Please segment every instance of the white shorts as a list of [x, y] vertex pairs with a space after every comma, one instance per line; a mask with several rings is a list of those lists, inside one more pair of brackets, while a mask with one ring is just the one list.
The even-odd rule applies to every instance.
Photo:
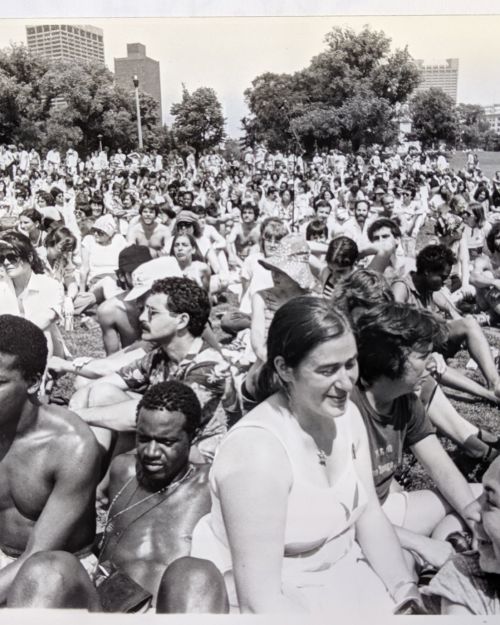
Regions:
[[384, 512], [392, 524], [400, 527], [404, 527], [408, 506], [408, 493], [404, 491], [390, 493], [382, 506]]

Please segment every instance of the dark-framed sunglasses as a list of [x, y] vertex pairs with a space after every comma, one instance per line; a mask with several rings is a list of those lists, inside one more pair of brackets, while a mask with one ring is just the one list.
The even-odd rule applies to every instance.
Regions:
[[4, 264], [6, 260], [9, 264], [14, 265], [18, 263], [21, 259], [19, 255], [18, 254], [14, 252], [10, 252], [2, 253], [0, 251], [0, 265], [4, 265]]

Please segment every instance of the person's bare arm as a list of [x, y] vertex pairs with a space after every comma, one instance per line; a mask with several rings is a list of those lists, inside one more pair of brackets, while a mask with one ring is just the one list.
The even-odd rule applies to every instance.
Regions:
[[[366, 492], [368, 500], [366, 507], [356, 523], [356, 537], [370, 565], [382, 580], [396, 603], [406, 598], [412, 597], [419, 600], [419, 595], [412, 576], [405, 561], [401, 547], [393, 527], [381, 508], [373, 482], [372, 467], [368, 438], [364, 424], [357, 408], [351, 405], [352, 415], [352, 425], [355, 450], [355, 468]], [[400, 582], [409, 582], [403, 586]]]
[[9, 588], [22, 565], [30, 556], [40, 551], [65, 550], [85, 517], [89, 507], [94, 507], [95, 491], [99, 477], [100, 455], [97, 442], [91, 435], [83, 438], [72, 433], [58, 437], [57, 447], [51, 455], [55, 466], [52, 477], [53, 488], [42, 512], [32, 530], [24, 553], [14, 562], [0, 570], [0, 601], [4, 603]]
[[218, 456], [218, 463], [214, 467], [214, 475], [221, 503], [224, 522], [231, 552], [234, 576], [241, 613], [293, 613], [302, 611], [300, 605], [283, 595], [281, 579], [288, 495], [292, 482], [291, 469], [284, 448], [270, 433], [257, 428], [233, 434], [232, 444], [221, 447]]
[[459, 515], [463, 517], [465, 508], [475, 499], [474, 495], [467, 481], [448, 455], [435, 435], [430, 435], [416, 443], [410, 448], [429, 475], [441, 494], [455, 510]]
[[85, 292], [87, 284], [88, 277], [90, 269], [89, 260], [89, 252], [86, 247], [82, 246], [81, 251], [82, 258], [82, 262], [80, 270], [80, 291]]
[[485, 256], [480, 256], [474, 260], [470, 276], [470, 283], [477, 288], [484, 288], [493, 287], [500, 291], [500, 279], [495, 278], [489, 258]]
[[265, 304], [261, 295], [257, 291], [252, 298], [252, 305], [251, 322], [250, 337], [251, 345], [257, 357], [263, 362], [265, 362], [267, 357], [267, 350], [265, 342]]
[[407, 303], [408, 301], [409, 294], [407, 286], [401, 282], [396, 282], [391, 286], [393, 293], [396, 302], [403, 303]]

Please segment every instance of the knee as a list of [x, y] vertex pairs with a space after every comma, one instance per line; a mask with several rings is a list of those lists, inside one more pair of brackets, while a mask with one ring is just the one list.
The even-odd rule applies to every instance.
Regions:
[[171, 588], [175, 584], [194, 584], [201, 586], [211, 583], [213, 579], [219, 572], [213, 563], [207, 560], [187, 556], [179, 558], [169, 565], [164, 574], [161, 581], [161, 585]]
[[157, 611], [171, 613], [175, 612], [204, 613], [223, 613], [228, 611], [228, 604], [224, 581], [222, 575], [215, 565], [210, 561], [187, 556], [180, 558], [171, 563], [164, 573], [159, 586], [157, 605]]
[[113, 323], [114, 319], [115, 307], [113, 300], [112, 299], [107, 301], [102, 302], [98, 307], [96, 315], [97, 320], [102, 327], [110, 327]]
[[36, 553], [28, 558], [21, 567], [9, 591], [8, 602], [9, 606], [31, 605], [38, 601], [41, 596], [52, 598], [60, 594], [61, 588], [68, 586], [72, 580], [77, 579], [83, 570], [78, 560], [74, 555], [61, 551], [46, 551]]

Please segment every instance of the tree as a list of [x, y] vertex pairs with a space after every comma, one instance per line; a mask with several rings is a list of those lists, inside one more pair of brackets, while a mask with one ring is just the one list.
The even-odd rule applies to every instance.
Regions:
[[431, 89], [417, 93], [411, 102], [410, 108], [412, 116], [412, 130], [425, 148], [436, 147], [443, 142], [453, 146], [459, 134], [459, 122], [458, 117], [453, 99], [438, 88]]
[[486, 118], [484, 109], [481, 105], [471, 104], [458, 104], [457, 111], [460, 127], [459, 129], [461, 142], [465, 148], [469, 149], [481, 147], [486, 149], [486, 144], [491, 144], [491, 138], [488, 133], [490, 132], [490, 126]]
[[[419, 82], [419, 72], [407, 50], [390, 51], [390, 40], [382, 31], [373, 31], [367, 25], [357, 34], [350, 28], [335, 28], [325, 36], [326, 49], [312, 59], [307, 67], [291, 75], [266, 73], [257, 77], [245, 92], [245, 99], [251, 114], [242, 121], [248, 140], [264, 141], [269, 148], [290, 148], [296, 141], [296, 134], [308, 152], [315, 146], [332, 147], [349, 140], [356, 151], [360, 146], [392, 141], [394, 137], [394, 108], [397, 103], [404, 102]], [[364, 114], [356, 114], [360, 106]]]
[[22, 142], [33, 145], [38, 145], [43, 137], [43, 120], [49, 113], [52, 101], [40, 92], [40, 82], [47, 69], [47, 63], [40, 58], [32, 55], [24, 45], [12, 45], [0, 51], [0, 142]]
[[171, 113], [175, 118], [172, 128], [176, 142], [181, 149], [189, 146], [195, 149], [198, 154], [219, 145], [225, 136], [224, 126], [225, 122], [222, 111], [222, 107], [214, 90], [206, 87], [201, 87], [190, 94], [184, 85], [181, 103], [172, 104]]
[[[64, 152], [71, 143], [84, 156], [99, 146], [98, 134], [103, 134], [103, 144], [113, 148], [120, 147], [127, 150], [137, 145], [137, 130], [134, 96], [115, 85], [113, 74], [102, 65], [72, 61], [49, 62], [33, 55], [25, 46], [15, 45], [0, 51], [0, 142], [21, 142], [39, 149], [46, 149], [53, 146]], [[142, 93], [140, 99], [144, 144], [146, 148], [159, 146], [165, 140], [165, 134], [162, 130], [157, 102], [149, 94]]]

